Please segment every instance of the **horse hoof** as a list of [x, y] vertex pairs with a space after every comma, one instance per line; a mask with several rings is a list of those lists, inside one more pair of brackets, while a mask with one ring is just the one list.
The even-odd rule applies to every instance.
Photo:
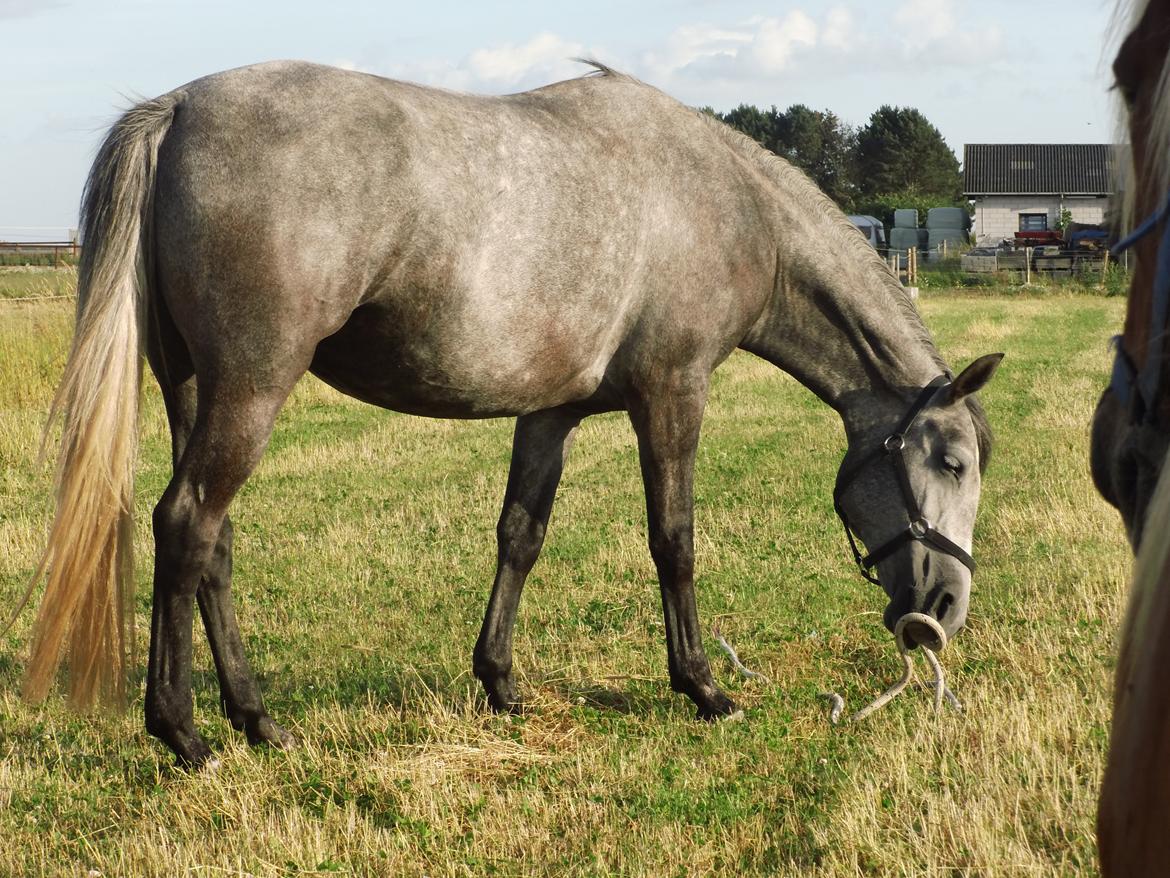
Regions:
[[484, 688], [488, 703], [492, 712], [499, 714], [508, 714], [517, 715], [523, 712], [523, 706], [516, 694], [515, 686], [510, 679], [501, 678], [490, 683], [485, 681]]
[[266, 744], [278, 749], [287, 750], [295, 748], [298, 743], [296, 737], [273, 721], [270, 717], [264, 716], [259, 719], [253, 728], [248, 731], [247, 737], [250, 745], [255, 746]]
[[742, 712], [733, 701], [721, 692], [716, 691], [714, 695], [698, 705], [697, 718], [707, 722], [712, 722], [726, 718], [734, 720], [737, 713], [742, 717]]
[[515, 700], [504, 702], [497, 702], [489, 697], [489, 705], [493, 713], [506, 716], [519, 716], [525, 714], [525, 707], [523, 703]]

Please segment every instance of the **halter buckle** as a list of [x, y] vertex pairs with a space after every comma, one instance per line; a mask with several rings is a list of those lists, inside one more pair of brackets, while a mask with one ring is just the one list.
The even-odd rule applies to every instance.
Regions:
[[912, 537], [917, 540], [921, 540], [925, 538], [932, 529], [932, 525], [926, 517], [922, 516], [910, 522], [909, 527], [909, 531]]
[[905, 445], [904, 435], [900, 433], [893, 433], [883, 441], [883, 446], [887, 453], [891, 453], [902, 450]]

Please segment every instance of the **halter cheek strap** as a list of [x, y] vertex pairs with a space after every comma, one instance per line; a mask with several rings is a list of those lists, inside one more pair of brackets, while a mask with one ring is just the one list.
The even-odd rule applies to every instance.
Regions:
[[1162, 224], [1163, 229], [1158, 248], [1145, 363], [1140, 371], [1122, 347], [1121, 336], [1114, 336], [1115, 356], [1110, 387], [1120, 403], [1131, 410], [1133, 420], [1153, 425], [1161, 386], [1164, 343], [1170, 317], [1170, 223], [1166, 222], [1170, 212], [1170, 194], [1161, 206], [1128, 235], [1110, 250], [1114, 258], [1128, 250]]
[[[839, 476], [834, 491], [834, 507], [844, 526], [855, 561], [862, 576], [870, 582], [880, 585], [880, 580], [869, 571], [908, 542], [918, 541], [925, 543], [928, 547], [952, 556], [974, 573], [976, 566], [974, 559], [961, 547], [938, 531], [922, 513], [911, 483], [905, 457], [905, 435], [921, 412], [941, 388], [950, 383], [947, 375], [939, 375], [924, 387], [893, 433], [888, 436], [879, 448], [868, 454], [848, 471]], [[910, 523], [900, 532], [867, 555], [863, 557], [841, 501], [844, 491], [853, 483], [864, 467], [885, 457], [892, 461]]]

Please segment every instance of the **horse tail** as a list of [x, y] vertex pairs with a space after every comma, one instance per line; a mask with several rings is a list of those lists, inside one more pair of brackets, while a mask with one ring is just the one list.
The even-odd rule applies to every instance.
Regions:
[[103, 142], [88, 177], [82, 199], [81, 226], [83, 247], [79, 270], [75, 332], [62, 379], [51, 408], [42, 449], [52, 427], [60, 420], [61, 438], [55, 477], [56, 510], [47, 545], [20, 606], [25, 605], [38, 582], [46, 581], [36, 620], [22, 694], [37, 702], [46, 696], [67, 653], [69, 700], [77, 709], [87, 709], [96, 701], [124, 707], [127, 677], [133, 661], [133, 503], [142, 337], [148, 300], [150, 220], [159, 147], [173, 120], [180, 95], [172, 93], [134, 107], [120, 118]]

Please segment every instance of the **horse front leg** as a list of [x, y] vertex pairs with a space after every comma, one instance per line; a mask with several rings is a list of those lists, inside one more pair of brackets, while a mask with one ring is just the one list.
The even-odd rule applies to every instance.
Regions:
[[693, 501], [694, 463], [710, 378], [679, 375], [643, 393], [630, 407], [630, 417], [638, 437], [640, 461], [646, 494], [650, 550], [658, 571], [666, 632], [669, 676], [673, 690], [688, 695], [697, 706], [699, 718], [709, 720], [734, 713], [737, 705], [716, 686], [703, 645], [694, 592]]
[[553, 408], [517, 418], [507, 488], [497, 528], [498, 550], [497, 568], [491, 595], [473, 655], [473, 673], [483, 684], [490, 707], [496, 711], [515, 711], [519, 705], [512, 670], [512, 635], [524, 582], [540, 553], [557, 488], [581, 415]]

